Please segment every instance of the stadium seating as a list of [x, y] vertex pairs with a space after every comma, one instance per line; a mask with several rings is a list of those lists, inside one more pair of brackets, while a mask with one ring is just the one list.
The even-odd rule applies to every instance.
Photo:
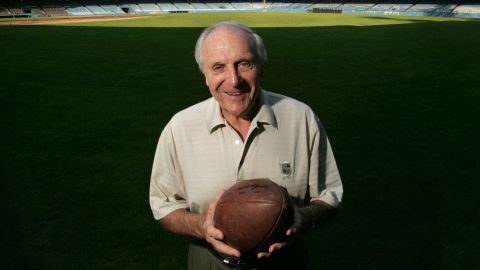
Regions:
[[454, 12], [461, 13], [470, 13], [474, 14], [476, 13], [480, 13], [480, 4], [476, 5], [462, 5], [455, 8]]
[[194, 6], [193, 6], [189, 3], [175, 3], [174, 5], [176, 6], [178, 10], [190, 11], [194, 11], [196, 10]]
[[131, 4], [128, 4], [130, 14], [131, 13], [144, 13], [140, 6], [135, 3], [130, 3]]
[[386, 3], [384, 4], [382, 3], [378, 4], [377, 4], [371, 7], [369, 10], [373, 11], [388, 12], [402, 12], [408, 10], [409, 8], [413, 6], [413, 4], [406, 4]]
[[105, 10], [101, 7], [97, 5], [85, 5], [86, 8], [94, 14], [97, 15], [103, 15], [110, 14], [109, 12]]
[[365, 11], [374, 6], [376, 4], [374, 3], [358, 3], [354, 1], [353, 2], [347, 3], [343, 5], [343, 10], [348, 10], [361, 12], [359, 11]]
[[69, 7], [66, 9], [69, 14], [71, 15], [78, 16], [85, 16], [94, 15], [94, 13], [93, 13], [85, 7], [83, 6], [72, 6], [74, 7]]
[[159, 5], [160, 10], [165, 11], [178, 11], [178, 9], [174, 4], [170, 3], [157, 3], [158, 7]]
[[65, 16], [69, 15], [64, 7], [58, 6], [43, 6], [42, 8], [46, 15], [49, 16]]
[[9, 15], [11, 14], [7, 8], [2, 6], [0, 6], [0, 16]]
[[338, 2], [332, 2], [330, 3], [315, 3], [311, 8], [328, 9], [336, 9], [340, 8], [343, 4], [344, 3]]
[[480, 18], [480, 4], [468, 4], [464, 5], [461, 5], [456, 7], [452, 12], [453, 15], [456, 16], [461, 17], [465, 17]]
[[313, 5], [312, 3], [293, 3], [292, 5], [288, 7], [290, 9], [294, 11], [305, 11]]
[[144, 12], [151, 13], [159, 12], [160, 10], [160, 8], [154, 3], [147, 3], [139, 2], [138, 5], [140, 9]]
[[12, 7], [8, 7], [8, 9], [11, 15], [12, 14], [24, 14], [24, 13], [23, 9], [19, 6], [10, 6]]
[[40, 7], [31, 7], [30, 10], [31, 13], [34, 14], [38, 15], [39, 16], [47, 16], [47, 13]]
[[209, 6], [204, 2], [198, 3], [193, 2], [189, 3], [194, 7], [195, 10], [200, 11], [206, 11], [211, 10], [211, 7]]
[[0, 16], [11, 16], [28, 14], [30, 16], [59, 16], [71, 15], [78, 16], [111, 15], [130, 13], [137, 14], [165, 13], [170, 12], [210, 12], [233, 11], [306, 12], [325, 12], [386, 15], [425, 16], [475, 17], [480, 18], [480, 3], [476, 0], [345, 0], [304, 0], [288, 1], [276, 0], [263, 2], [262, 0], [255, 1], [235, 0], [212, 0], [208, 1], [194, 0], [185, 1], [179, 0], [60, 0], [49, 0], [45, 1], [35, 0], [2, 0], [0, 4]]
[[207, 2], [206, 4], [210, 6], [214, 10], [223, 10], [227, 11], [228, 10], [233, 11], [237, 9], [230, 3], [226, 2], [217, 2], [219, 3], [213, 2]]
[[113, 15], [114, 14], [125, 14], [125, 13], [119, 6], [112, 4], [101, 4], [100, 6], [106, 11]]
[[236, 9], [239, 10], [248, 10], [252, 9], [253, 6], [252, 6], [251, 2], [231, 2], [232, 6]]

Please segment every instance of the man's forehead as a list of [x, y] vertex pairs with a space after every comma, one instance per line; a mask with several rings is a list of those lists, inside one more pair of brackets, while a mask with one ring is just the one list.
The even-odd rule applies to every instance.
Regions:
[[204, 48], [207, 48], [213, 46], [217, 48], [226, 47], [232, 44], [238, 45], [243, 43], [248, 47], [248, 35], [243, 30], [233, 27], [223, 26], [213, 30], [213, 31], [208, 35], [204, 41]]
[[237, 27], [228, 25], [223, 25], [225, 26], [220, 26], [214, 29], [208, 34], [207, 38], [214, 35], [228, 35], [242, 37], [247, 38], [247, 36], [248, 34], [243, 30]]

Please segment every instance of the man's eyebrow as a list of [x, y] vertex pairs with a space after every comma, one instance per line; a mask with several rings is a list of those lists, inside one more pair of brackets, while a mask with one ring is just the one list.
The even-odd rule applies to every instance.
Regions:
[[[234, 64], [237, 64], [241, 62], [245, 62], [245, 61], [253, 63], [255, 62], [255, 58], [252, 56], [244, 56], [246, 57], [242, 57], [234, 61]], [[221, 61], [222, 60], [218, 60], [213, 62], [207, 65], [211, 67], [212, 67], [216, 65], [225, 65], [225, 62]]]
[[234, 62], [237, 62], [235, 63], [242, 62], [246, 62], [244, 61], [250, 62], [254, 62], [254, 58], [252, 57], [243, 57], [245, 58], [241, 58]]
[[220, 65], [224, 65], [224, 63], [219, 61], [216, 61], [212, 63], [211, 62], [210, 66]]

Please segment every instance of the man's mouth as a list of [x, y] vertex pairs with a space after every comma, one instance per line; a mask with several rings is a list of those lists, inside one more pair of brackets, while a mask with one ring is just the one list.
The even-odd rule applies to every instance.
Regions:
[[243, 94], [245, 92], [225, 92], [227, 95], [232, 96], [239, 96]]

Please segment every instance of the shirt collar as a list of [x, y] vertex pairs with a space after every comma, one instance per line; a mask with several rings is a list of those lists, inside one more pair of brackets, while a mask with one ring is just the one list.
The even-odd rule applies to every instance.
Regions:
[[225, 125], [225, 121], [221, 114], [219, 103], [212, 97], [209, 100], [208, 107], [206, 115], [206, 122], [207, 128], [210, 133], [214, 131], [217, 128]]
[[[260, 89], [260, 101], [260, 107], [258, 112], [254, 118], [253, 117], [252, 124], [256, 127], [260, 124], [267, 124], [277, 128], [276, 118], [269, 99], [268, 93], [262, 89]], [[209, 101], [206, 117], [206, 122], [207, 128], [210, 133], [220, 127], [225, 126], [225, 121], [221, 114], [220, 107], [219, 103], [212, 97]]]

